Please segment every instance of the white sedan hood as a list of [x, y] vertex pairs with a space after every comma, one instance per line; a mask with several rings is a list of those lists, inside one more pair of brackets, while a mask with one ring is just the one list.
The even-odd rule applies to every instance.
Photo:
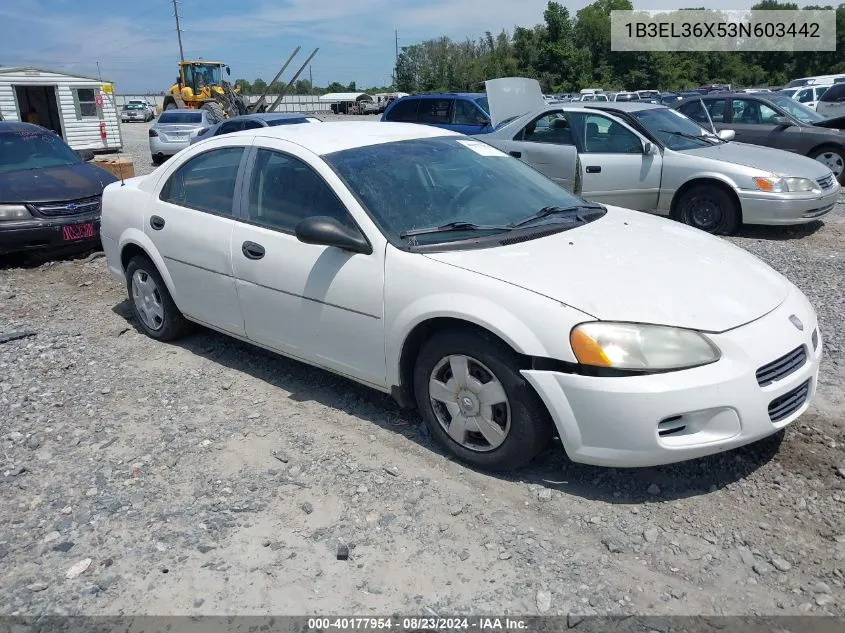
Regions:
[[515, 245], [481, 249], [427, 254], [432, 259], [495, 278], [540, 294], [587, 313], [599, 319], [667, 325], [709, 332], [722, 332], [756, 320], [774, 309], [785, 300], [792, 287], [788, 280], [755, 257], [728, 242], [676, 222], [609, 206], [607, 215], [588, 225]]

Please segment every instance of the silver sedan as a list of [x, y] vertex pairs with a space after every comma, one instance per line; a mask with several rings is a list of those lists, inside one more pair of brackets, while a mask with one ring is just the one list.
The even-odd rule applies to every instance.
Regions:
[[841, 188], [829, 168], [812, 159], [775, 149], [732, 142], [733, 132], [726, 130], [713, 135], [680, 113], [658, 104], [613, 102], [605, 104], [544, 106], [500, 122], [496, 130], [478, 138], [524, 161], [569, 189], [579, 192], [586, 199], [669, 216], [716, 235], [733, 233], [741, 223], [776, 225], [800, 224], [812, 221], [832, 211]]
[[170, 109], [162, 113], [156, 122], [149, 130], [149, 143], [151, 156], [153, 164], [160, 164], [167, 158], [174, 155], [190, 145], [190, 140], [201, 131], [214, 125], [218, 122], [208, 110], [202, 109]]

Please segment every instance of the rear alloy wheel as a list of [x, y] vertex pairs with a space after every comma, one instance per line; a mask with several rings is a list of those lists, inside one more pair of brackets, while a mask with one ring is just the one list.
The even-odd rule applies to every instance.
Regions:
[[173, 301], [164, 282], [153, 263], [148, 257], [139, 255], [131, 259], [126, 270], [127, 287], [133, 313], [144, 332], [152, 338], [164, 341], [172, 340], [182, 335], [188, 328], [188, 323]]
[[839, 148], [830, 146], [823, 147], [815, 151], [810, 157], [828, 167], [840, 184], [845, 185], [845, 151]]
[[504, 345], [472, 330], [447, 330], [433, 335], [423, 346], [417, 359], [414, 376], [415, 395], [420, 413], [433, 435], [451, 452], [464, 462], [490, 470], [510, 470], [524, 466], [546, 447], [552, 436], [552, 427], [547, 410], [533, 389], [519, 373], [517, 355]]
[[725, 190], [718, 186], [705, 184], [692, 187], [682, 195], [676, 206], [675, 217], [686, 224], [715, 235], [729, 235], [735, 232], [740, 223], [740, 215], [736, 204], [732, 198]]

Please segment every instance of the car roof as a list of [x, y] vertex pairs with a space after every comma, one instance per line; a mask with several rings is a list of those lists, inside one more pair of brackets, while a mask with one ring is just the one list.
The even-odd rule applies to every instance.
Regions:
[[176, 108], [174, 109], [169, 109], [162, 112], [162, 114], [173, 113], [202, 113], [203, 111], [202, 109], [188, 108]]
[[408, 123], [349, 121], [333, 121], [318, 125], [293, 125], [268, 127], [255, 130], [240, 131], [226, 136], [250, 136], [276, 138], [294, 143], [319, 155], [324, 155], [339, 151], [368, 146], [411, 140], [441, 137], [462, 137], [463, 135], [437, 127]]
[[51, 132], [48, 129], [41, 126], [25, 122], [9, 121], [0, 121], [0, 131], [7, 132], [19, 132], [42, 133]]

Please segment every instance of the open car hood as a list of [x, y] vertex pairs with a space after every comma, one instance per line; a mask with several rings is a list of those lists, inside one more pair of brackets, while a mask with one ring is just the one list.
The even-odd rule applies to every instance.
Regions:
[[543, 96], [539, 82], [534, 79], [515, 77], [508, 77], [485, 81], [485, 87], [490, 110], [491, 124], [494, 128], [506, 119], [533, 111], [542, 109], [548, 106]]

